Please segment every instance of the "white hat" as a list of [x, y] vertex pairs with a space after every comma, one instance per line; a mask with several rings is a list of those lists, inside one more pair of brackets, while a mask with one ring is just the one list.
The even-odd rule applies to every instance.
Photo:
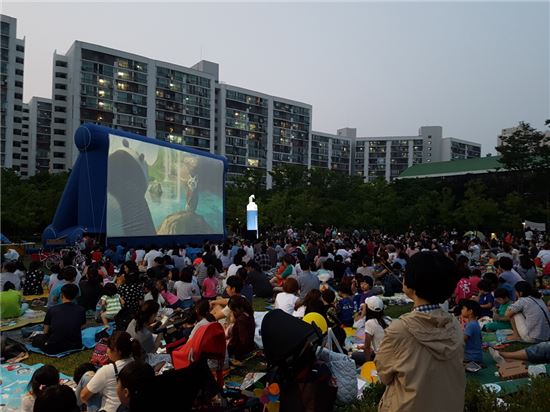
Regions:
[[371, 296], [366, 299], [365, 302], [369, 310], [376, 312], [381, 312], [384, 308], [384, 304], [383, 302], [379, 297], [375, 296]]

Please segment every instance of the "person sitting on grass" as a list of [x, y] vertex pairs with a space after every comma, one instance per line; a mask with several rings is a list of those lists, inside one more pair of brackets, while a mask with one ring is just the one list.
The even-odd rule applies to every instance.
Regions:
[[67, 385], [56, 384], [46, 388], [41, 396], [36, 399], [33, 412], [49, 412], [53, 411], [58, 412], [79, 412], [80, 408], [78, 407], [76, 397], [74, 391]]
[[480, 316], [481, 317], [485, 316], [492, 317], [493, 312], [492, 311], [494, 303], [494, 298], [491, 292], [491, 286], [489, 281], [485, 280], [482, 280], [478, 282], [477, 286], [479, 290], [479, 295], [472, 296], [472, 300], [478, 302], [481, 309]]
[[80, 306], [73, 303], [78, 293], [78, 287], [74, 284], [69, 283], [61, 286], [61, 296], [62, 304], [49, 308], [45, 316], [44, 323], [44, 333], [38, 335], [33, 338], [32, 345], [40, 349], [48, 354], [56, 354], [70, 350], [78, 349], [82, 349], [82, 338], [81, 329], [85, 326], [86, 322], [85, 310]]
[[133, 361], [128, 364], [120, 371], [117, 382], [116, 391], [121, 405], [116, 412], [149, 412], [154, 405], [154, 396], [151, 392], [152, 385], [155, 374], [154, 369], [146, 363], [138, 361]]
[[168, 291], [168, 287], [167, 283], [165, 279], [161, 279], [156, 281], [156, 287], [162, 297], [166, 303], [166, 306], [172, 309], [182, 308], [182, 303], [180, 299], [174, 294]]
[[22, 297], [20, 291], [15, 290], [15, 286], [12, 282], [8, 281], [4, 283], [4, 288], [2, 292], [0, 292], [0, 319], [4, 319], [15, 318], [22, 316], [28, 307], [28, 303], [22, 303]]
[[289, 314], [292, 315], [298, 298], [297, 294], [299, 289], [298, 281], [294, 278], [289, 277], [284, 280], [281, 293], [277, 294], [274, 305], [273, 304], [274, 309], [280, 309]]
[[228, 306], [231, 311], [231, 316], [233, 323], [228, 332], [228, 336], [227, 349], [229, 356], [233, 357], [240, 361], [247, 357], [255, 347], [254, 337], [255, 331], [255, 323], [253, 310], [251, 305], [245, 297], [241, 295], [234, 295], [229, 299]]
[[[84, 381], [82, 385], [79, 383], [84, 379], [87, 384], [95, 374], [98, 368], [96, 368], [92, 363], [88, 362], [76, 367], [73, 375], [73, 379], [77, 386], [75, 390], [78, 405], [82, 408], [83, 403], [80, 398], [80, 394], [85, 385]], [[100, 394], [96, 394], [88, 399], [87, 404], [87, 411], [92, 412], [100, 411], [101, 403], [102, 399]]]
[[134, 319], [130, 322], [126, 330], [132, 338], [138, 341], [145, 352], [146, 353], [155, 353], [160, 345], [164, 334], [153, 335], [154, 329], [155, 331], [157, 314], [160, 308], [157, 302], [151, 300], [147, 300], [141, 305], [139, 310], [136, 314]]
[[230, 314], [230, 310], [227, 306], [229, 299], [230, 298], [235, 295], [239, 295], [243, 287], [243, 283], [240, 277], [236, 275], [228, 277], [226, 281], [226, 292], [229, 298], [219, 298], [215, 300], [210, 301], [210, 305], [211, 311], [216, 320], [226, 319]]
[[347, 327], [353, 326], [354, 318], [353, 319], [354, 309], [352, 297], [352, 291], [350, 285], [345, 283], [341, 283], [338, 289], [338, 293], [341, 299], [337, 302], [336, 309], [338, 318], [341, 324]]
[[97, 394], [101, 395], [101, 410], [107, 412], [116, 412], [120, 402], [116, 392], [118, 376], [121, 370], [128, 364], [134, 360], [140, 360], [144, 357], [141, 346], [137, 340], [132, 338], [127, 332], [115, 331], [112, 336], [108, 338], [107, 345], [108, 347], [107, 354], [112, 363], [103, 366], [88, 380], [84, 375], [78, 385], [81, 389], [80, 394], [80, 399], [82, 403], [87, 404], [92, 397]]
[[42, 270], [42, 263], [39, 261], [33, 261], [30, 263], [29, 270], [25, 277], [25, 281], [23, 287], [23, 295], [42, 295], [43, 291], [44, 272]]
[[21, 412], [32, 412], [35, 404], [35, 400], [43, 394], [47, 387], [59, 384], [59, 372], [53, 365], [44, 365], [36, 370], [33, 374], [28, 386], [28, 391], [21, 399]]
[[377, 352], [384, 337], [386, 328], [389, 326], [392, 320], [388, 317], [384, 315], [384, 303], [378, 296], [372, 296], [367, 298], [363, 307], [363, 315], [365, 319], [365, 334], [364, 347], [362, 352], [354, 352], [352, 356], [358, 366], [366, 362], [374, 359]]
[[385, 412], [392, 411], [408, 412], [415, 411], [441, 411], [443, 405], [446, 412], [463, 412], [466, 381], [462, 360], [464, 352], [464, 336], [458, 321], [446, 311], [442, 310], [440, 305], [451, 297], [459, 279], [453, 261], [440, 253], [425, 251], [414, 254], [410, 259], [405, 270], [403, 286], [404, 292], [414, 303], [412, 311], [395, 320], [385, 330], [385, 336], [376, 355], [375, 362], [379, 378], [386, 388], [379, 405], [379, 411]]
[[117, 292], [117, 288], [114, 283], [110, 282], [104, 286], [104, 295], [100, 297], [101, 313], [101, 317], [105, 330], [110, 328], [109, 322], [114, 320], [115, 316], [118, 314], [121, 309], [124, 302], [123, 300]]
[[506, 329], [511, 329], [511, 323], [505, 315], [506, 312], [511, 303], [509, 295], [508, 290], [504, 288], [497, 288], [494, 292], [494, 296], [495, 302], [499, 305], [498, 308], [494, 307], [493, 310], [493, 321], [486, 324], [484, 327], [485, 331], [493, 332], [497, 330]]
[[214, 265], [209, 265], [207, 268], [207, 277], [204, 279], [202, 287], [202, 294], [203, 298], [209, 300], [213, 300], [217, 297], [217, 293], [218, 281], [216, 276], [217, 274], [216, 269]]
[[510, 305], [506, 311], [505, 316], [510, 320], [513, 330], [513, 334], [508, 337], [509, 340], [519, 340], [527, 342], [535, 342], [546, 341], [550, 339], [550, 312], [538, 291], [534, 290], [528, 282], [524, 281], [520, 281], [515, 284], [515, 289], [518, 296], [518, 300]]
[[480, 305], [472, 300], [464, 299], [458, 304], [461, 308], [461, 316], [465, 322], [464, 333], [464, 340], [465, 344], [464, 351], [464, 362], [475, 362], [481, 365], [483, 360], [482, 351], [482, 345], [481, 330], [478, 322], [478, 318], [481, 311]]
[[78, 286], [77, 279], [77, 269], [73, 266], [66, 266], [61, 270], [62, 279], [50, 292], [48, 299], [48, 309], [58, 304], [62, 304], [61, 294], [61, 290], [64, 285], [70, 284], [75, 286], [77, 292], [73, 299], [76, 303], [76, 299], [80, 294], [80, 290]]

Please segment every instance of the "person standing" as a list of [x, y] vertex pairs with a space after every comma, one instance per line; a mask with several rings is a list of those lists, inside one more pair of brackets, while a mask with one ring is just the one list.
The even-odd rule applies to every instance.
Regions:
[[385, 412], [392, 411], [408, 412], [413, 411], [434, 412], [444, 410], [448, 412], [463, 412], [466, 381], [463, 364], [464, 344], [463, 332], [457, 320], [447, 312], [441, 309], [440, 305], [450, 297], [458, 281], [453, 262], [442, 254], [437, 252], [419, 252], [412, 256], [407, 266], [404, 279], [404, 292], [415, 303], [412, 311], [395, 320], [385, 330], [385, 336], [376, 355], [375, 362], [380, 380], [387, 386], [379, 405], [379, 411]]

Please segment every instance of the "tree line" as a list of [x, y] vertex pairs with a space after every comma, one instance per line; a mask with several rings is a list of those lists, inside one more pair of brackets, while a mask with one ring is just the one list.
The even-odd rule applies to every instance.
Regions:
[[[382, 179], [367, 183], [359, 176], [352, 176], [336, 171], [292, 165], [279, 166], [272, 173], [273, 189], [265, 190], [265, 174], [252, 167], [234, 183], [226, 187], [226, 224], [230, 232], [246, 230], [246, 205], [251, 194], [255, 195], [259, 210], [259, 223], [261, 231], [286, 228], [290, 225], [301, 228], [307, 226], [318, 231], [333, 225], [341, 229], [377, 229], [389, 233], [400, 233], [411, 228], [418, 231], [427, 228], [455, 228], [459, 230], [479, 230], [487, 232], [520, 231], [523, 219], [550, 224], [550, 136], [534, 129], [529, 124], [521, 122], [512, 135], [502, 137], [503, 145], [498, 147], [503, 166], [509, 171], [442, 178], [407, 179], [388, 183]], [[36, 240], [47, 225], [51, 223], [69, 173], [41, 173], [23, 180], [12, 170], [2, 169], [1, 218], [1, 232], [13, 240]]]

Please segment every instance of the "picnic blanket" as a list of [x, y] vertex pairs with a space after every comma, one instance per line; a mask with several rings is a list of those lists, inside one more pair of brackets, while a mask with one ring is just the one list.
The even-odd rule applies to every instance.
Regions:
[[[32, 365], [28, 365], [23, 363], [17, 363], [12, 365], [8, 364], [2, 365], [0, 371], [1, 378], [0, 385], [0, 394], [2, 407], [1, 408], [2, 411], [19, 411], [22, 396], [28, 391], [27, 387], [34, 372], [34, 371], [44, 365], [40, 363]], [[71, 377], [60, 373], [60, 383], [67, 383], [71, 382]]]
[[9, 331], [7, 330], [17, 329], [27, 325], [41, 323], [44, 321], [45, 315], [46, 313], [42, 311], [38, 311], [27, 309], [23, 315], [17, 318], [2, 320], [0, 323], [0, 332]]
[[[95, 334], [102, 330], [104, 326], [87, 327], [81, 331], [82, 337], [83, 347], [79, 349], [74, 349], [56, 354], [48, 354], [38, 348], [33, 346], [30, 341], [22, 338], [18, 338], [14, 337], [14, 339], [19, 341], [26, 347], [28, 351], [41, 354], [50, 357], [57, 358], [61, 358], [71, 354], [77, 352], [87, 349], [91, 349], [95, 347], [96, 343], [95, 338]], [[113, 332], [109, 332], [110, 335]]]

